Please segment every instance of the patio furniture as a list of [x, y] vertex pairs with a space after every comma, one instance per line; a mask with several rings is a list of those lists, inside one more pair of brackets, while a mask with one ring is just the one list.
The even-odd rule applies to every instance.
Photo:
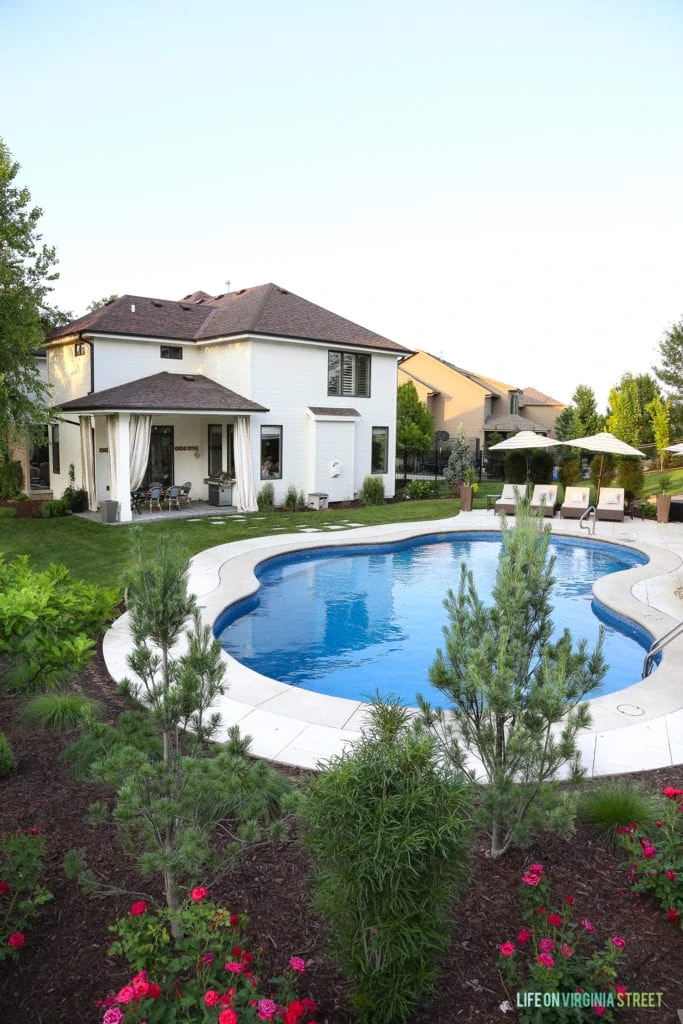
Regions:
[[151, 513], [153, 505], [156, 505], [158, 511], [162, 512], [161, 503], [163, 492], [163, 488], [158, 484], [154, 484], [150, 486], [149, 497], [149, 510]]
[[494, 509], [494, 514], [504, 512], [509, 515], [514, 515], [518, 502], [524, 498], [526, 493], [526, 486], [518, 484], [505, 484], [500, 498], [495, 502]]
[[489, 511], [494, 507], [494, 515], [495, 513], [495, 503], [501, 499], [502, 495], [500, 494], [486, 494], [486, 510]]
[[558, 485], [535, 485], [530, 504], [530, 508], [534, 511], [542, 513], [544, 517], [554, 517]]
[[590, 501], [590, 491], [588, 487], [574, 486], [565, 488], [565, 493], [564, 500], [560, 509], [560, 514], [561, 518], [576, 519], [580, 519], [589, 507]]
[[141, 513], [143, 504], [147, 497], [147, 491], [143, 488], [138, 488], [131, 492], [131, 510], [139, 515]]
[[623, 522], [624, 518], [624, 488], [615, 488], [608, 487], [600, 489], [598, 503], [596, 507], [596, 520], [613, 521]]
[[172, 485], [168, 490], [164, 499], [168, 502], [168, 509], [171, 510], [172, 506], [175, 506], [178, 511], [180, 511], [180, 500], [181, 488], [177, 485]]
[[192, 485], [191, 481], [187, 481], [182, 485], [180, 497], [180, 501], [186, 503], [188, 507], [191, 505], [190, 493]]

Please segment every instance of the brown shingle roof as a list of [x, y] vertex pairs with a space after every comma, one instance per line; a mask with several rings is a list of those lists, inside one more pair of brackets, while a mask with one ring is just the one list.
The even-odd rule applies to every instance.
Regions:
[[539, 433], [547, 434], [547, 428], [540, 425], [531, 420], [525, 418], [518, 415], [508, 414], [503, 415], [489, 416], [485, 419], [484, 428], [488, 431], [511, 431], [530, 430]]
[[224, 387], [206, 376], [195, 374], [175, 374], [164, 371], [153, 375], [72, 400], [61, 405], [59, 409], [67, 411], [94, 411], [108, 409], [152, 412], [156, 410], [169, 410], [228, 413], [233, 412], [266, 412], [268, 409]]
[[528, 387], [524, 389], [519, 401], [520, 406], [531, 405], [564, 406], [563, 403], [531, 387]]
[[191, 341], [201, 341], [244, 334], [253, 334], [305, 339], [331, 344], [348, 345], [406, 353], [410, 350], [273, 284], [268, 284], [211, 298], [202, 292], [193, 292], [180, 302], [127, 295], [51, 333], [46, 340], [51, 341], [82, 331], [95, 333], [129, 335]]
[[356, 409], [341, 407], [309, 407], [310, 412], [314, 415], [325, 416], [359, 417], [360, 413]]

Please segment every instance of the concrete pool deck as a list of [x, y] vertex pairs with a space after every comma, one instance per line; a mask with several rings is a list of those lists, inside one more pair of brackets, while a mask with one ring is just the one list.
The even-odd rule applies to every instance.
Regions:
[[[223, 720], [217, 739], [226, 738], [228, 727], [235, 724], [252, 737], [251, 753], [279, 763], [309, 768], [338, 754], [357, 739], [367, 716], [367, 705], [357, 701], [323, 695], [278, 682], [254, 672], [224, 652], [226, 693], [215, 705]], [[683, 764], [683, 634], [666, 646], [660, 666], [646, 679], [620, 691], [591, 700], [592, 726], [580, 735], [581, 758], [589, 775], [604, 775]], [[444, 520], [350, 528], [333, 532], [313, 527], [304, 533], [253, 538], [206, 549], [191, 560], [189, 588], [197, 597], [203, 621], [211, 626], [226, 607], [259, 589], [253, 570], [261, 562], [276, 555], [314, 548], [394, 541], [443, 532], [500, 531], [500, 520], [490, 511], [477, 510]], [[641, 625], [658, 640], [683, 619], [683, 524], [658, 524], [649, 520], [598, 523], [594, 539], [573, 520], [551, 519], [553, 534], [619, 544], [645, 552], [650, 563], [601, 578], [595, 585], [594, 594], [604, 605]], [[104, 656], [109, 672], [117, 682], [131, 675], [126, 659], [131, 647], [127, 613], [115, 622], [104, 638]], [[640, 678], [642, 665], [634, 665], [634, 678]]]

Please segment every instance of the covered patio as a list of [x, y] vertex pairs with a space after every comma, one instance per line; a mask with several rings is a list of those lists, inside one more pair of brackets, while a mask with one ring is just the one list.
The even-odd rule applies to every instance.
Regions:
[[[103, 501], [116, 502], [119, 523], [171, 516], [218, 515], [256, 510], [251, 441], [251, 415], [269, 410], [202, 375], [163, 372], [64, 403], [59, 410], [65, 421], [80, 429], [80, 457], [83, 485], [88, 494], [88, 518], [99, 518], [98, 510]], [[172, 510], [144, 509], [134, 513], [131, 493], [156, 481], [165, 489], [174, 485], [190, 484], [192, 501], [188, 506]], [[232, 503], [215, 508], [208, 503], [208, 480], [221, 477], [233, 480]], [[78, 414], [78, 422], [67, 418], [71, 414]]]

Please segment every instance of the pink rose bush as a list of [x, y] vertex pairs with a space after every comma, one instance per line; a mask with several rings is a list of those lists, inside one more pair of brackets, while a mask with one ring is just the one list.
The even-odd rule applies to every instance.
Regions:
[[650, 893], [656, 897], [667, 919], [683, 928], [683, 805], [680, 801], [683, 790], [675, 787], [666, 787], [661, 791], [664, 797], [662, 818], [656, 822], [656, 835], [646, 835], [634, 821], [626, 826], [617, 826], [616, 831], [629, 857], [627, 867], [632, 890], [637, 893]]
[[293, 955], [276, 982], [262, 982], [261, 977], [262, 951], [254, 954], [245, 948], [246, 916], [233, 914], [211, 902], [207, 889], [198, 887], [193, 890], [174, 918], [183, 937], [177, 941], [171, 937], [170, 914], [167, 908], [156, 909], [145, 904], [142, 911], [137, 903], [110, 928], [118, 936], [108, 954], [124, 957], [134, 974], [127, 983], [97, 1004], [103, 1011], [102, 1024], [168, 1024], [182, 1020], [200, 1020], [205, 1024], [254, 1024], [261, 1021], [271, 1021], [275, 1024], [315, 1024], [316, 1003], [308, 997], [298, 998], [295, 987], [305, 973], [306, 963], [302, 958]]
[[52, 898], [52, 894], [39, 883], [43, 873], [46, 844], [41, 828], [32, 829], [13, 835], [0, 835], [0, 962], [6, 959], [18, 959], [22, 950], [30, 943], [30, 922], [40, 914], [40, 907]]
[[[516, 941], [506, 940], [499, 945], [499, 967], [510, 990], [567, 993], [586, 992], [611, 993], [616, 1001], [616, 991], [627, 991], [617, 982], [617, 969], [627, 942], [620, 936], [608, 936], [600, 947], [596, 941], [596, 926], [586, 917], [574, 920], [575, 896], [567, 896], [559, 909], [554, 909], [550, 883], [542, 864], [532, 864], [522, 876], [521, 895], [524, 926], [517, 934]], [[519, 1020], [524, 1024], [553, 1023], [560, 1019], [557, 1006], [518, 1008]], [[599, 1006], [584, 1012], [598, 1012], [607, 1021], [614, 1019], [611, 1008]]]

